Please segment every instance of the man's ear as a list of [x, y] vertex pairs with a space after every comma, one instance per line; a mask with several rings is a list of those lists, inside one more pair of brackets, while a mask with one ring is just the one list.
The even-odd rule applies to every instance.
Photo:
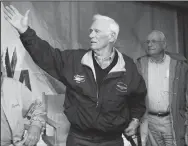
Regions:
[[110, 42], [115, 42], [116, 38], [115, 39], [116, 35], [113, 31], [110, 35]]
[[163, 43], [163, 48], [166, 49], [167, 48], [167, 44], [165, 40]]

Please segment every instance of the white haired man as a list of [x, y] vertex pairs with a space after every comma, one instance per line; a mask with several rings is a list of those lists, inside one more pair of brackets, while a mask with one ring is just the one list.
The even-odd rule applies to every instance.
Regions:
[[148, 133], [148, 139], [147, 146], [181, 146], [188, 145], [188, 83], [188, 67], [186, 59], [182, 56], [178, 54], [172, 53], [166, 51], [166, 38], [164, 34], [160, 31], [154, 30], [148, 35], [146, 43], [147, 43], [147, 47], [146, 51], [147, 55], [142, 57], [138, 58], [137, 64], [139, 69], [145, 80], [148, 92], [147, 91], [146, 103], [147, 111], [144, 119], [144, 123], [148, 123], [148, 130], [147, 126], [142, 130]]
[[80, 49], [76, 50], [68, 50], [62, 51], [53, 48], [45, 41], [40, 39], [36, 34], [28, 25], [28, 10], [23, 17], [13, 6], [7, 6], [5, 10], [5, 18], [17, 29], [20, 34], [20, 38], [24, 46], [36, 63], [43, 69], [51, 75], [62, 82], [66, 85], [66, 94], [64, 106], [65, 108], [65, 113], [71, 125], [67, 141], [67, 146], [80, 146], [84, 145], [91, 146], [123, 146], [122, 132], [129, 136], [134, 135], [139, 125], [139, 120], [143, 115], [145, 111], [145, 101], [146, 89], [144, 80], [138, 72], [137, 68], [132, 59], [118, 51], [114, 46], [114, 44], [118, 36], [119, 30], [119, 25], [112, 19], [106, 16], [96, 15], [93, 18], [93, 22], [90, 28], [90, 34], [89, 34], [91, 46], [89, 50]]
[[[2, 55], [1, 57], [1, 146], [32, 146], [36, 145], [39, 140], [41, 132], [45, 125], [45, 121], [46, 117], [45, 109], [41, 101], [37, 99], [36, 98], [32, 93], [25, 85], [20, 82], [15, 80], [16, 79], [6, 77], [5, 74], [5, 68], [3, 67], [2, 60]], [[24, 124], [25, 125], [26, 123], [29, 128], [25, 128]], [[30, 120], [26, 120], [27, 117]]]

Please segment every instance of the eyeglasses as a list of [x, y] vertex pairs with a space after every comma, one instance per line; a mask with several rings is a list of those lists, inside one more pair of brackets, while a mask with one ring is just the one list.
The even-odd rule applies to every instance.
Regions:
[[150, 43], [155, 44], [159, 42], [165, 42], [163, 41], [151, 40], [147, 40], [147, 41], [143, 43], [146, 43], [148, 45]]

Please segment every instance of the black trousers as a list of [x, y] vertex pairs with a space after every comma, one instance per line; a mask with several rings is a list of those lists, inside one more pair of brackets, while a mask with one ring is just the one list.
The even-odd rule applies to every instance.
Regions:
[[96, 137], [94, 137], [84, 136], [76, 133], [70, 132], [67, 138], [66, 146], [124, 146], [123, 139], [121, 136], [117, 138], [109, 140], [104, 139]]

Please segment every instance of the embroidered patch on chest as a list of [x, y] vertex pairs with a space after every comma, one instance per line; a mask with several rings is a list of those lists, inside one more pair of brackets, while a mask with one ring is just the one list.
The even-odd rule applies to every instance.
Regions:
[[85, 82], [85, 76], [81, 75], [75, 75], [73, 80], [77, 81], [75, 82], [78, 83]]
[[116, 87], [117, 90], [121, 92], [127, 92], [128, 87], [126, 86], [128, 85], [122, 82], [117, 82]]

